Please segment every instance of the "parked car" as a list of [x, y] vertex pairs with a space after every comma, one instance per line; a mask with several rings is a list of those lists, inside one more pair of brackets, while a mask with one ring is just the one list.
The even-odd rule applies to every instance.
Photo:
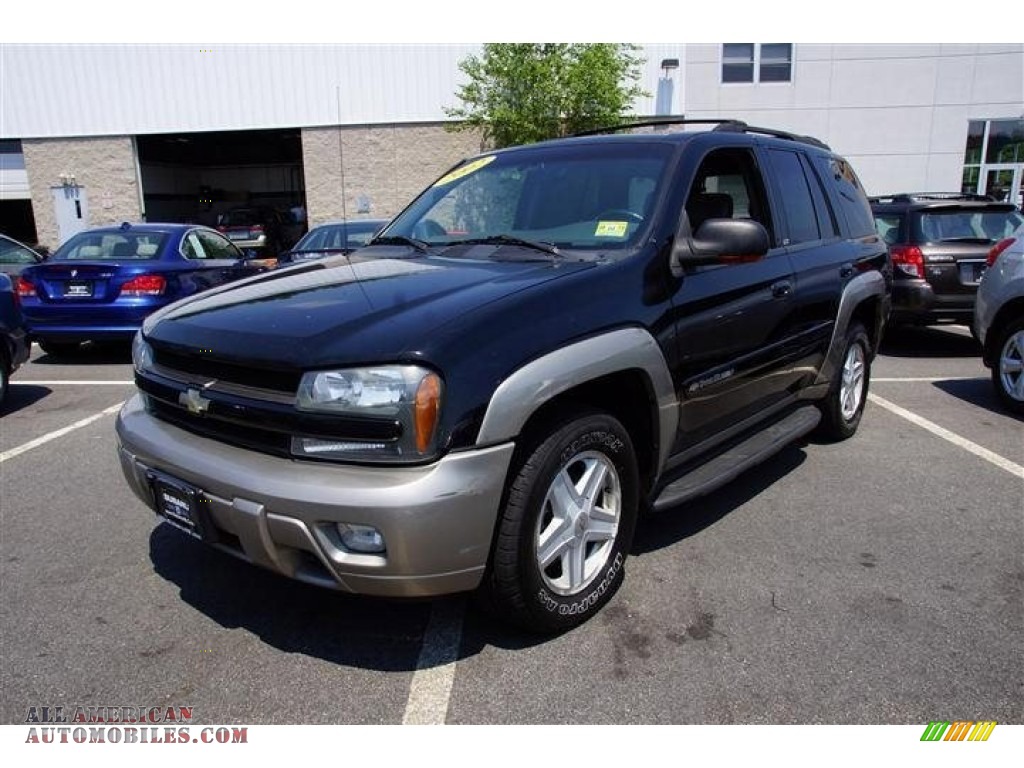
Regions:
[[0, 273], [17, 276], [26, 267], [38, 264], [44, 261], [43, 255], [31, 248], [5, 235], [0, 234]]
[[1010, 235], [1024, 220], [1024, 216], [1010, 203], [997, 202], [988, 197], [961, 193], [903, 193], [870, 198], [877, 230], [889, 246], [895, 270], [891, 324], [936, 324], [944, 321], [970, 324], [978, 285], [985, 270], [987, 252], [997, 241]]
[[244, 251], [252, 251], [258, 253], [260, 259], [275, 258], [282, 252], [288, 249], [298, 238], [301, 232], [298, 226], [286, 220], [282, 213], [270, 206], [251, 206], [232, 209], [219, 216], [217, 229], [238, 247]]
[[314, 227], [296, 243], [294, 247], [282, 254], [278, 259], [281, 264], [320, 258], [333, 254], [346, 254], [366, 245], [389, 221], [381, 219], [364, 219], [332, 222]]
[[368, 245], [342, 260], [321, 259], [255, 278], [245, 286], [185, 300], [148, 318], [133, 347], [138, 391], [117, 418], [118, 451], [125, 478], [136, 495], [166, 522], [228, 553], [310, 584], [373, 595], [422, 596], [474, 590], [500, 617], [536, 632], [562, 631], [593, 616], [618, 588], [641, 510], [673, 511], [813, 431], [831, 442], [856, 433], [867, 401], [871, 365], [890, 308], [891, 264], [851, 165], [815, 139], [726, 121], [710, 130], [578, 137], [489, 152], [460, 164], [434, 182]]
[[1000, 402], [1010, 411], [1024, 416], [1024, 226], [1020, 226], [1011, 237], [1003, 239], [990, 250], [988, 257], [988, 267], [979, 287], [974, 317], [974, 332], [981, 343], [984, 364], [991, 369], [993, 384]]
[[0, 407], [6, 399], [10, 377], [29, 357], [30, 347], [24, 315], [21, 310], [19, 298], [10, 276], [0, 273]]
[[130, 340], [150, 313], [180, 299], [263, 270], [221, 234], [207, 227], [182, 224], [126, 224], [87, 230], [70, 237], [46, 262], [24, 269], [15, 285], [33, 337], [48, 354], [71, 353], [82, 341]]

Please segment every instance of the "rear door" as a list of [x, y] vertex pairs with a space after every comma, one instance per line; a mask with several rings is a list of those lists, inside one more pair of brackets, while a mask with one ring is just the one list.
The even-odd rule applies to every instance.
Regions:
[[[805, 371], [808, 378], [813, 378], [821, 368], [832, 337], [843, 289], [858, 272], [858, 265], [864, 258], [885, 256], [885, 246], [873, 228], [863, 233], [874, 245], [866, 246], [843, 236], [837, 213], [829, 202], [819, 174], [814, 170], [807, 154], [800, 148], [765, 147], [762, 151], [773, 172], [770, 176], [773, 195], [781, 220], [782, 244], [791, 261], [795, 273], [792, 324], [792, 353], [796, 366]], [[870, 210], [862, 217], [861, 228], [865, 227], [870, 215]]]
[[249, 268], [239, 249], [219, 233], [203, 229], [194, 229], [187, 233], [181, 244], [181, 253], [185, 261], [179, 272], [182, 295], [189, 295], [240, 278], [257, 270]]

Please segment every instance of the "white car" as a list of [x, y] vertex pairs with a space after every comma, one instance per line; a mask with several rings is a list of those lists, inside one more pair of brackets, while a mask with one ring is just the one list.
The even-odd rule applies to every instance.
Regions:
[[973, 325], [974, 331], [982, 345], [983, 363], [992, 370], [993, 383], [1000, 402], [1013, 413], [1024, 416], [1024, 224], [1010, 237], [997, 242], [988, 255], [988, 265], [978, 290]]

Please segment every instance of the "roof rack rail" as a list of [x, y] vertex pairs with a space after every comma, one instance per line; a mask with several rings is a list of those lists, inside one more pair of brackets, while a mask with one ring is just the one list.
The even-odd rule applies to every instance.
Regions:
[[995, 198], [989, 195], [982, 195], [974, 193], [948, 192], [912, 192], [873, 196], [869, 197], [869, 202], [875, 203], [894, 202], [892, 203], [902, 202], [939, 201], [962, 201], [995, 202]]
[[681, 119], [661, 118], [634, 122], [582, 131], [572, 134], [573, 137], [581, 137], [611, 133], [632, 128], [675, 125], [704, 124], [713, 124], [717, 125], [728, 124], [746, 125], [739, 120], [710, 118], [706, 119]]
[[732, 123], [720, 125], [714, 130], [718, 131], [729, 132], [733, 131], [759, 134], [810, 144], [831, 151], [831, 149], [827, 144], [816, 138], [806, 135], [796, 134], [785, 131], [755, 126], [751, 126], [741, 121], [732, 121]]
[[719, 132], [754, 133], [810, 144], [830, 151], [828, 145], [814, 137], [761, 127], [751, 126], [743, 121], [735, 119], [710, 118], [704, 119], [670, 119], [647, 120], [579, 132], [572, 135], [576, 137], [598, 135], [632, 128], [657, 126], [703, 124], [716, 126], [711, 130]]

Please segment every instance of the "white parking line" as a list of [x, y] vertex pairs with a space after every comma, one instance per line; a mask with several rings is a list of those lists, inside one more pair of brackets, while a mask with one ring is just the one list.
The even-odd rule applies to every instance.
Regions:
[[55, 385], [129, 385], [134, 384], [134, 380], [24, 380], [16, 379], [12, 381], [13, 384], [50, 386]]
[[918, 382], [933, 383], [943, 381], [962, 381], [987, 380], [986, 377], [973, 376], [967, 377], [956, 377], [945, 376], [941, 377], [871, 377], [871, 383], [909, 383]]
[[869, 400], [879, 406], [915, 424], [987, 461], [1019, 478], [1024, 480], [1024, 467], [997, 454], [930, 421], [916, 414], [872, 393], [868, 395]]
[[449, 599], [435, 601], [432, 606], [430, 619], [424, 635], [416, 672], [413, 676], [402, 725], [443, 725], [446, 720], [461, 640], [464, 609], [463, 599]]
[[121, 407], [124, 402], [120, 402], [98, 413], [80, 420], [68, 426], [49, 433], [12, 449], [0, 453], [0, 463], [19, 455], [88, 425], [107, 415], [116, 413]]

